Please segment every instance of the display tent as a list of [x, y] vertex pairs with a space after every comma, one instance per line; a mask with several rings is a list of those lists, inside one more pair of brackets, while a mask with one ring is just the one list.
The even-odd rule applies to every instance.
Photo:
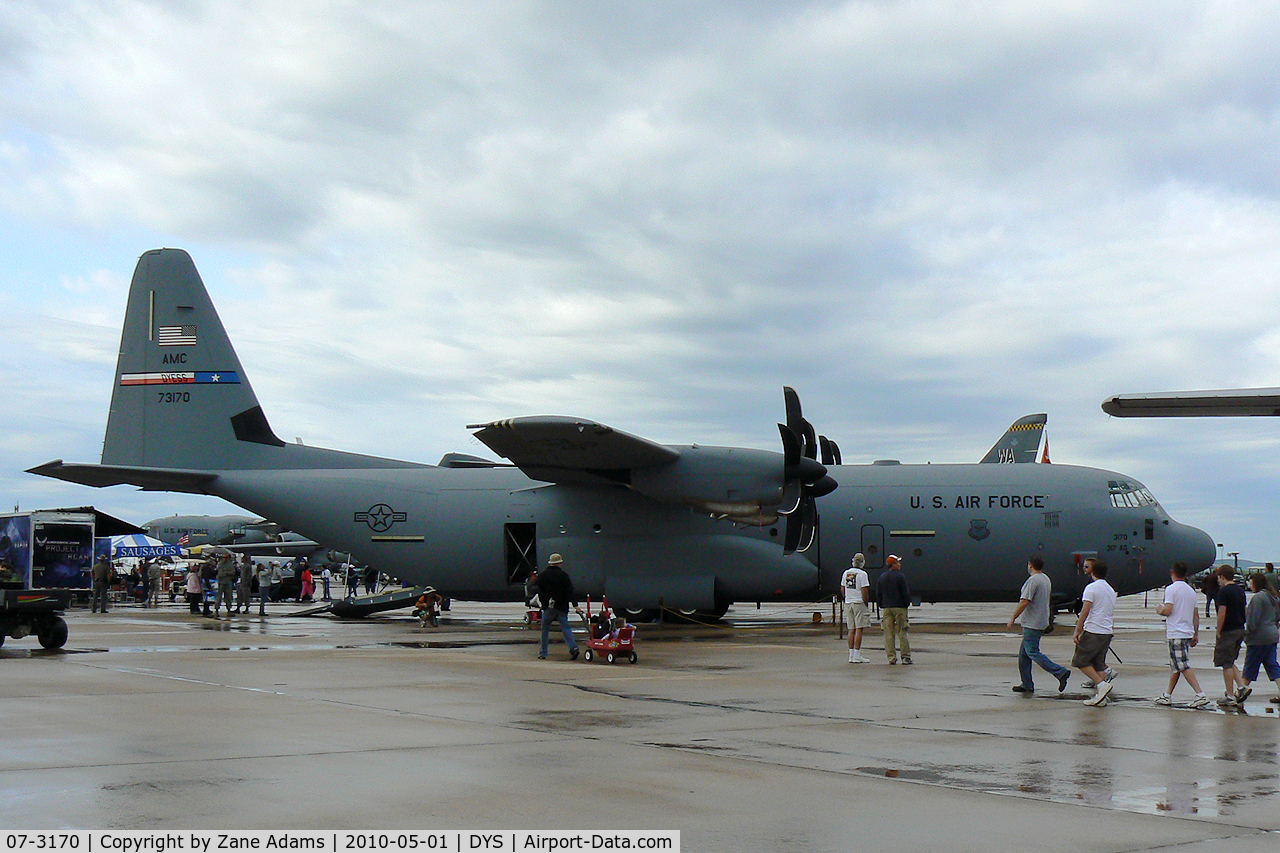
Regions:
[[180, 556], [181, 550], [179, 546], [168, 544], [143, 534], [130, 534], [110, 537], [112, 558], [133, 557], [138, 558], [143, 557]]

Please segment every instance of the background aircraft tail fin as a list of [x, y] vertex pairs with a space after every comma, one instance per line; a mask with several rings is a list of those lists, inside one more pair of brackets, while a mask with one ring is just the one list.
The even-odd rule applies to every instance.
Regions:
[[1037, 461], [1037, 456], [1047, 419], [1047, 414], [1042, 413], [1025, 416], [1015, 421], [979, 462], [984, 463], [1033, 463]]
[[103, 465], [200, 470], [271, 467], [260, 452], [285, 446], [272, 432], [190, 255], [180, 249], [159, 249], [142, 254], [133, 276], [125, 318], [102, 457]]

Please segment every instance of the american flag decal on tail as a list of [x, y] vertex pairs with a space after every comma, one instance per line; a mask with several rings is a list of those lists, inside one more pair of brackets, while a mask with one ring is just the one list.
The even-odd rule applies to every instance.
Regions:
[[157, 342], [159, 346], [193, 346], [197, 344], [197, 328], [195, 324], [184, 325], [158, 326], [157, 331]]

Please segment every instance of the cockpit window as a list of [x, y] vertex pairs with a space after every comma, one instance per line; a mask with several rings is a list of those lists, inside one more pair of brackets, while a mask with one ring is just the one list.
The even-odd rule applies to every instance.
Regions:
[[1158, 505], [1156, 500], [1147, 489], [1139, 484], [1134, 484], [1121, 480], [1110, 480], [1108, 484], [1111, 502], [1114, 507], [1125, 507], [1138, 508]]

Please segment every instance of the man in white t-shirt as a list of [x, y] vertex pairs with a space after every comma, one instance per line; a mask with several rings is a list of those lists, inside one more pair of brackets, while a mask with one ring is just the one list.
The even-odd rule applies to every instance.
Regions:
[[1105, 659], [1113, 636], [1113, 614], [1117, 595], [1115, 591], [1105, 580], [1107, 569], [1106, 563], [1095, 557], [1085, 560], [1085, 574], [1093, 580], [1086, 586], [1082, 598], [1083, 604], [1073, 635], [1076, 646], [1072, 662], [1097, 688], [1095, 696], [1085, 701], [1086, 705], [1096, 706], [1105, 704], [1108, 695], [1112, 688], [1112, 682], [1107, 680], [1106, 664]]
[[861, 643], [864, 629], [870, 625], [869, 603], [869, 579], [864, 569], [865, 557], [861, 552], [853, 556], [851, 568], [843, 573], [840, 584], [843, 597], [847, 624], [849, 628], [847, 641], [850, 663], [863, 663], [868, 661], [861, 654]]
[[1199, 615], [1197, 594], [1186, 581], [1188, 569], [1184, 562], [1174, 562], [1170, 570], [1171, 583], [1166, 588], [1163, 602], [1157, 609], [1157, 613], [1166, 618], [1166, 635], [1170, 656], [1171, 674], [1166, 692], [1154, 700], [1156, 704], [1168, 706], [1172, 704], [1171, 695], [1180, 677], [1184, 677], [1195, 691], [1195, 696], [1190, 703], [1191, 708], [1201, 708], [1209, 705], [1210, 701], [1201, 688], [1196, 675], [1189, 662], [1189, 650], [1198, 644]]

